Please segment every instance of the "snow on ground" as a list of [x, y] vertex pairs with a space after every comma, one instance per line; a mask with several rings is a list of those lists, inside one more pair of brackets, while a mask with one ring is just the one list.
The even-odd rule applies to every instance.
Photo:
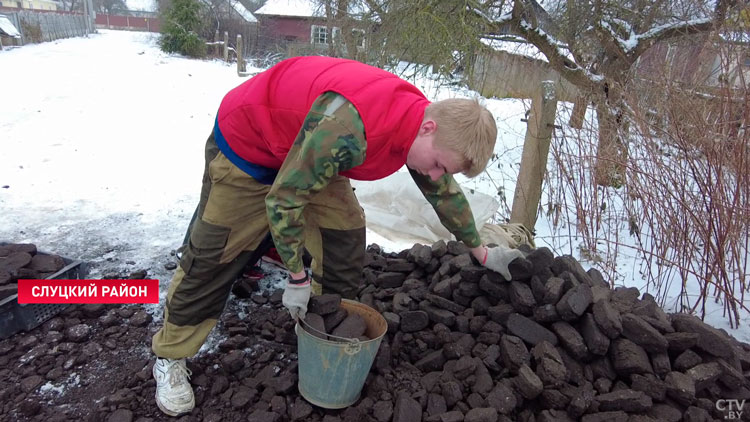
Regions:
[[102, 277], [97, 271], [108, 264], [134, 262], [133, 271], [147, 266], [151, 275], [167, 281], [169, 275], [162, 265], [170, 259], [170, 251], [179, 245], [196, 204], [203, 168], [203, 145], [211, 129], [217, 107], [224, 93], [241, 82], [234, 68], [217, 61], [190, 60], [161, 53], [152, 34], [103, 30], [87, 38], [73, 38], [3, 51], [0, 55], [0, 67], [7, 78], [17, 83], [4, 85], [0, 124], [3, 152], [0, 156], [0, 241], [34, 242], [42, 249], [94, 263], [91, 278]]
[[[149, 276], [160, 280], [162, 301], [172, 272], [164, 269], [164, 263], [176, 261], [171, 252], [179, 246], [198, 199], [203, 166], [203, 148], [221, 98], [230, 89], [244, 81], [233, 66], [214, 60], [191, 60], [159, 51], [154, 34], [103, 30], [87, 38], [76, 38], [0, 51], [0, 65], [5, 81], [0, 109], [0, 242], [33, 242], [42, 249], [93, 263], [90, 278], [102, 278], [110, 268], [148, 269]], [[457, 178], [464, 187], [499, 197], [501, 216], [506, 216], [513, 196], [525, 132], [524, 113], [528, 106], [517, 100], [482, 99], [498, 120], [497, 159], [492, 161], [487, 172], [474, 179]], [[556, 253], [570, 253], [576, 238], [561, 239], [542, 217], [537, 227], [537, 246], [551, 246]], [[443, 87], [424, 77], [412, 81], [433, 100], [456, 96], [475, 97], [476, 92]], [[750, 329], [729, 330], [718, 305], [712, 305], [706, 321], [729, 331], [742, 341], [750, 341]], [[391, 252], [407, 248], [412, 244], [386, 239], [368, 229], [368, 243], [377, 243]], [[626, 276], [615, 283], [643, 288], [644, 283], [635, 270], [623, 271]], [[638, 268], [637, 258], [631, 257], [622, 265]], [[161, 309], [155, 305], [150, 308], [158, 319]], [[283, 278], [275, 276], [271, 283], [278, 286]]]
[[39, 388], [40, 393], [45, 394], [52, 394], [61, 395], [65, 391], [64, 386], [60, 385], [56, 385], [52, 384], [53, 383], [49, 381], [43, 385]]
[[53, 383], [50, 381], [47, 382], [39, 388], [39, 392], [43, 395], [54, 395], [58, 396], [63, 395], [68, 388], [74, 388], [80, 386], [80, 375], [74, 372], [69, 375], [66, 379]]

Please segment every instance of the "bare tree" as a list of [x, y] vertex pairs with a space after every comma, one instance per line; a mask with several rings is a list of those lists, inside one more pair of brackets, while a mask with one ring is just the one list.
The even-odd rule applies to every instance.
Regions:
[[[714, 30], [723, 23], [732, 1], [718, 0], [675, 1], [671, 0], [643, 0], [619, 1], [597, 0], [580, 2], [567, 0], [561, 18], [554, 34], [549, 32], [542, 23], [549, 15], [535, 0], [514, 1], [510, 12], [496, 21], [498, 25], [506, 22], [517, 33], [534, 45], [545, 55], [552, 67], [566, 79], [590, 95], [596, 107], [599, 126], [599, 142], [597, 166], [597, 183], [604, 185], [618, 185], [622, 183], [623, 167], [627, 159], [626, 136], [629, 122], [624, 118], [625, 108], [623, 90], [627, 89], [634, 66], [640, 57], [656, 43]], [[561, 46], [566, 46], [573, 58], [567, 56]]]
[[60, 3], [64, 11], [75, 11], [82, 10], [82, 5], [79, 1], [75, 0], [60, 0]]
[[95, 10], [100, 13], [113, 14], [122, 14], [127, 12], [128, 8], [124, 0], [94, 0], [93, 5]]
[[327, 21], [328, 35], [329, 42], [327, 55], [334, 57], [344, 57], [364, 61], [365, 57], [364, 53], [358, 45], [358, 34], [366, 32], [368, 26], [368, 20], [362, 16], [362, 3], [357, 0], [317, 0], [318, 7], [324, 12]]
[[624, 115], [623, 91], [627, 88], [636, 63], [643, 54], [657, 43], [714, 30], [725, 21], [729, 9], [735, 6], [735, 0], [570, 0], [548, 1], [543, 5], [534, 0], [342, 0], [348, 3], [360, 2], [372, 12], [370, 18], [377, 26], [381, 50], [376, 63], [380, 64], [396, 58], [432, 65], [436, 71], [448, 74], [469, 65], [480, 48], [482, 38], [497, 38], [511, 33], [521, 37], [533, 45], [546, 56], [548, 62], [559, 74], [586, 94], [595, 105], [599, 123], [600, 140], [597, 167], [597, 181], [603, 185], [618, 185], [622, 183], [622, 167], [627, 159], [626, 139], [623, 135], [628, 130], [628, 122]]
[[434, 72], [448, 75], [464, 68], [481, 45], [481, 38], [494, 28], [494, 23], [481, 12], [486, 6], [475, 0], [462, 1], [450, 0], [350, 0], [362, 2], [369, 11], [368, 19], [373, 23], [375, 30], [367, 35], [373, 39], [370, 45], [371, 59], [381, 66], [403, 60], [430, 66]]

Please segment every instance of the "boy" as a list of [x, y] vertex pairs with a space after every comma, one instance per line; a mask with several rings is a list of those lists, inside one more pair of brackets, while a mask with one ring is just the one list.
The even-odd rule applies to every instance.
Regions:
[[312, 277], [323, 286], [323, 291], [354, 298], [361, 278], [365, 250], [365, 219], [348, 179], [374, 180], [386, 177], [406, 164], [410, 173], [449, 231], [469, 246], [478, 262], [509, 277], [507, 265], [522, 252], [501, 247], [488, 249], [481, 244], [467, 200], [451, 175], [461, 172], [472, 178], [483, 171], [493, 151], [496, 137], [496, 124], [490, 112], [474, 100], [454, 99], [430, 103], [416, 87], [386, 71], [353, 61], [324, 57], [299, 57], [285, 60], [228, 92], [220, 106], [215, 126], [206, 144], [206, 165], [197, 217], [190, 229], [190, 238], [169, 288], [162, 329], [153, 336], [152, 348], [158, 357], [153, 371], [157, 384], [156, 401], [161, 411], [174, 416], [191, 411], [195, 404], [184, 359], [196, 353], [219, 318], [234, 280], [270, 228], [275, 246], [291, 276], [283, 294], [283, 303], [293, 318], [304, 318], [310, 293], [310, 275], [305, 272], [302, 259], [304, 247], [313, 255]]

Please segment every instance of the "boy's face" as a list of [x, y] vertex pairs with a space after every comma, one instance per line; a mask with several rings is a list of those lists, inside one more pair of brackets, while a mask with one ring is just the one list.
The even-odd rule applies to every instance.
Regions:
[[407, 166], [411, 169], [421, 174], [429, 177], [434, 181], [447, 173], [452, 174], [460, 173], [463, 169], [463, 161], [459, 154], [455, 152], [435, 146], [434, 141], [435, 135], [434, 126], [434, 122], [426, 121], [422, 126], [407, 156]]

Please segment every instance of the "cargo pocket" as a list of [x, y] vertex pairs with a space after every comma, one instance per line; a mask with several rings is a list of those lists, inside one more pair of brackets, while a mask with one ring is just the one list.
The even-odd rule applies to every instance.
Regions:
[[186, 275], [200, 280], [209, 281], [219, 269], [221, 265], [220, 260], [222, 256], [231, 230], [230, 228], [209, 223], [197, 218], [192, 228], [188, 245], [180, 264]]
[[226, 157], [223, 153], [219, 152], [213, 160], [209, 164], [208, 168], [208, 172], [211, 183], [219, 183], [228, 176], [231, 172], [234, 166]]

